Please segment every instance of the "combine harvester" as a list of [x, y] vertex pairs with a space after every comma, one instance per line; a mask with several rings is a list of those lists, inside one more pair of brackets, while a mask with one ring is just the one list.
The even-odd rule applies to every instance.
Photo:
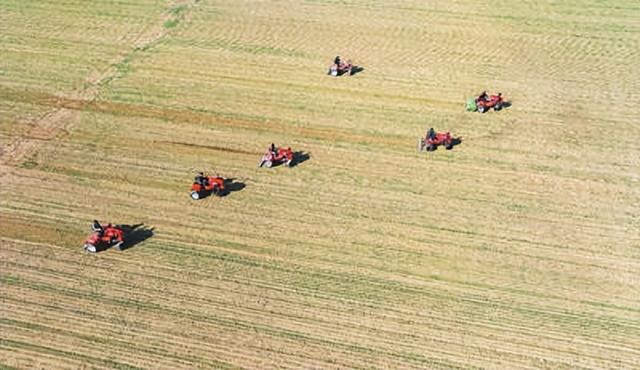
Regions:
[[350, 59], [345, 62], [342, 61], [338, 55], [334, 60], [334, 62], [329, 68], [327, 74], [336, 77], [344, 75], [350, 76], [362, 70], [362, 68], [356, 66], [352, 63]]
[[225, 181], [223, 177], [217, 176], [205, 176], [201, 171], [195, 178], [190, 191], [190, 197], [194, 200], [198, 200], [206, 197], [212, 194], [219, 196], [223, 195], [225, 191]]
[[113, 247], [119, 250], [124, 242], [124, 230], [118, 225], [114, 226], [110, 223], [103, 227], [99, 222], [94, 220], [92, 227], [92, 233], [86, 240], [84, 244], [84, 249], [88, 252], [93, 253]]
[[423, 138], [419, 138], [418, 145], [418, 151], [432, 151], [436, 150], [438, 146], [444, 146], [448, 150], [452, 149], [455, 144], [457, 140], [453, 138], [450, 132], [437, 132], [431, 127], [427, 132]]
[[466, 110], [469, 111], [484, 113], [492, 108], [496, 111], [500, 110], [504, 107], [509, 105], [503, 98], [501, 93], [495, 94], [489, 96], [484, 92], [476, 98], [471, 98], [467, 100], [466, 106]]
[[270, 168], [275, 165], [278, 165], [284, 163], [286, 167], [291, 167], [294, 161], [294, 153], [290, 147], [286, 148], [276, 148], [274, 144], [270, 144], [272, 145], [262, 157], [259, 163], [258, 167], [264, 166]]

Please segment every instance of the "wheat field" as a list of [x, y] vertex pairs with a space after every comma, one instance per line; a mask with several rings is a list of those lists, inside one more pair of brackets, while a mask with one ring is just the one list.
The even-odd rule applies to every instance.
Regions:
[[[511, 2], [356, 0], [259, 1], [161, 0], [0, 0], [0, 368], [99, 369], [289, 368], [293, 369], [536, 368], [632, 369], [640, 366], [640, 74], [640, 5], [634, 0], [532, 1]], [[122, 224], [144, 224], [145, 237], [126, 250], [86, 254], [81, 247], [93, 219]], [[215, 172], [235, 182], [229, 195], [192, 202], [187, 193], [196, 170]], [[304, 158], [295, 167], [256, 168], [262, 152], [272, 143], [290, 147]], [[483, 90], [502, 92], [512, 106], [483, 114], [463, 111], [465, 100]], [[451, 151], [417, 152], [416, 142], [430, 126], [462, 139]], [[365, 69], [355, 75], [332, 78], [325, 73], [336, 53]]]

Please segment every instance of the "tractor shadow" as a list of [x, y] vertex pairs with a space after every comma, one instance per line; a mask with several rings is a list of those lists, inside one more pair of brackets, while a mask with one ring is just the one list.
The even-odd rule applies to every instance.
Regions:
[[295, 167], [305, 162], [311, 158], [310, 153], [302, 151], [297, 151], [293, 153], [293, 161], [291, 162], [290, 167]]
[[120, 225], [124, 233], [124, 243], [120, 246], [120, 250], [123, 251], [132, 248], [150, 238], [154, 235], [155, 228], [149, 228], [140, 223], [141, 224], [129, 225]]
[[234, 192], [237, 192], [243, 190], [246, 186], [247, 185], [243, 182], [237, 181], [233, 178], [224, 179], [225, 189], [224, 193], [220, 195], [224, 197]]
[[365, 69], [364, 67], [358, 66], [353, 66], [351, 70], [351, 76], [352, 76], [364, 71]]
[[512, 104], [510, 101], [503, 101], [502, 106], [498, 111], [499, 111], [510, 108]]
[[463, 140], [462, 137], [457, 137], [452, 139], [452, 145], [450, 149], [452, 149], [461, 144]]
[[457, 137], [452, 139], [451, 147], [449, 148], [447, 148], [442, 145], [438, 145], [435, 149], [434, 151], [440, 149], [442, 146], [442, 149], [447, 150], [451, 150], [462, 143], [462, 137]]

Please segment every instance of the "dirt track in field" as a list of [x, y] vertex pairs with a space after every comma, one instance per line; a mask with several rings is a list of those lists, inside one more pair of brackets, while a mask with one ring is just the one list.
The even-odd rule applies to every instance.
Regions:
[[[496, 11], [503, 3], [344, 2], [194, 2], [158, 4], [144, 0], [114, 4], [8, 2], [0, 6], [7, 19], [0, 23], [0, 49], [8, 51], [0, 70], [0, 134], [5, 144], [0, 195], [0, 333], [0, 364], [21, 368], [470, 368], [634, 368], [640, 355], [639, 269], [640, 177], [638, 74], [631, 62], [640, 56], [635, 3], [602, 4], [598, 2], [549, 4], [527, 0]], [[154, 234], [124, 252], [80, 253], [93, 218], [125, 224], [141, 223]], [[225, 197], [192, 202], [187, 194], [194, 170], [215, 171], [241, 185]], [[294, 168], [256, 169], [260, 155], [272, 141], [309, 155]], [[464, 113], [464, 100], [484, 89], [501, 92], [514, 104], [501, 112]], [[416, 152], [416, 141], [430, 126], [463, 138], [452, 151]], [[355, 77], [332, 79], [324, 73], [336, 52], [365, 68]], [[19, 37], [29, 25], [30, 39]]]
[[41, 116], [26, 122], [20, 122], [15, 125], [29, 125], [28, 134], [10, 138], [11, 142], [3, 145], [3, 149], [0, 153], [0, 161], [4, 163], [11, 162], [16, 163], [25, 155], [36, 150], [39, 140], [52, 140], [62, 131], [64, 131], [78, 119], [78, 113], [89, 103], [95, 100], [99, 93], [101, 86], [112, 82], [119, 74], [118, 66], [132, 57], [137, 52], [148, 48], [161, 40], [167, 35], [168, 31], [164, 26], [165, 22], [170, 22], [179, 17], [170, 10], [182, 6], [189, 8], [195, 5], [194, 1], [180, 1], [168, 1], [168, 10], [163, 12], [158, 23], [150, 26], [139, 34], [133, 45], [133, 49], [121, 52], [119, 56], [112, 61], [111, 65], [99, 72], [95, 71], [86, 77], [83, 86], [73, 91], [61, 91], [55, 98], [56, 102], [54, 108]]

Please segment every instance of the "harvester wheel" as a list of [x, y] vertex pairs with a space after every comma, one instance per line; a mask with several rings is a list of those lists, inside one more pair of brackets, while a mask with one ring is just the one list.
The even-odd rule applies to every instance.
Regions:
[[429, 144], [427, 147], [427, 151], [429, 151], [430, 152], [435, 150], [436, 149], [436, 145], [434, 144]]
[[217, 196], [220, 195], [220, 190], [219, 185], [215, 184], [212, 189], [212, 193]]
[[499, 103], [495, 105], [494, 110], [497, 111], [501, 110], [502, 108], [502, 103]]
[[271, 168], [273, 164], [272, 161], [265, 161], [264, 164], [265, 167], [270, 168]]
[[482, 106], [478, 106], [478, 112], [483, 113], [484, 113], [486, 108], [485, 107], [481, 105]]
[[87, 244], [84, 245], [84, 250], [88, 251], [86, 252], [95, 253], [97, 251], [95, 246], [87, 243]]
[[193, 200], [198, 200], [200, 197], [199, 193], [195, 191], [191, 191], [190, 195]]

